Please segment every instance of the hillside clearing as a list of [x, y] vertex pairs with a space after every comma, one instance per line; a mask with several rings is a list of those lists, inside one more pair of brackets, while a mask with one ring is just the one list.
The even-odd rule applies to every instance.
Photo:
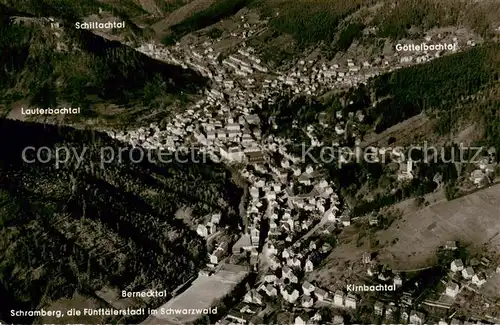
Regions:
[[[439, 201], [424, 208], [404, 214], [401, 218], [395, 221], [388, 229], [377, 232], [373, 237], [379, 241], [382, 248], [377, 252], [377, 261], [395, 270], [403, 270], [416, 269], [436, 264], [436, 250], [448, 240], [456, 240], [467, 246], [471, 254], [486, 247], [498, 251], [500, 247], [500, 208], [498, 204], [500, 197], [500, 185], [496, 185], [452, 201]], [[367, 240], [361, 247], [356, 244], [356, 228], [351, 226], [345, 229], [338, 239], [341, 243], [324, 262], [323, 266], [312, 274], [311, 278], [327, 286], [334, 285], [338, 288], [338, 283], [348, 280], [351, 276], [359, 276], [365, 273], [361, 263], [361, 257], [364, 251], [371, 251]]]

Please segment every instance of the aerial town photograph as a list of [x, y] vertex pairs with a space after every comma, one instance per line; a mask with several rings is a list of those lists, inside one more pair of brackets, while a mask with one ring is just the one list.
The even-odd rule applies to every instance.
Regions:
[[324, 324], [434, 324], [439, 325], [500, 324], [500, 164], [500, 0], [0, 0], [0, 300], [0, 324], [287, 325]]

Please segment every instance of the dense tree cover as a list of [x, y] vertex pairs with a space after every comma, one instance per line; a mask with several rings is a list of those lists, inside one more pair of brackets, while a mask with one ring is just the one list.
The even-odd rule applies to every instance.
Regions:
[[207, 36], [211, 38], [212, 39], [217, 39], [223, 35], [223, 31], [220, 29], [216, 27], [213, 27], [207, 32]]
[[[331, 176], [339, 186], [343, 194], [352, 197], [356, 197], [357, 193], [364, 185], [374, 190], [381, 190], [372, 200], [359, 200], [356, 204], [352, 211], [353, 216], [362, 216], [370, 212], [375, 211], [403, 200], [410, 198], [417, 198], [434, 191], [438, 185], [434, 180], [436, 175], [441, 175], [441, 180], [442, 184], [451, 184], [455, 182], [459, 176], [455, 164], [447, 161], [459, 161], [460, 152], [456, 147], [452, 150], [452, 146], [447, 146], [439, 154], [444, 156], [434, 159], [429, 158], [429, 161], [415, 164], [412, 180], [400, 184], [392, 180], [395, 171], [388, 167], [390, 160], [385, 163], [369, 163], [365, 162], [344, 164], [340, 169], [335, 166], [328, 166]], [[422, 157], [416, 157], [414, 150], [412, 159], [418, 159], [422, 160]], [[455, 155], [454, 160], [451, 159], [452, 153]], [[432, 157], [432, 153], [429, 153], [428, 157]]]
[[280, 1], [276, 4], [270, 1], [271, 4], [261, 3], [265, 10], [270, 11], [269, 6], [274, 7], [278, 10], [279, 14], [277, 17], [271, 17], [270, 23], [271, 27], [280, 32], [292, 35], [297, 42], [302, 45], [306, 45], [324, 41], [328, 43], [332, 43], [338, 30], [339, 23], [347, 16], [360, 8], [365, 1], [361, 0], [356, 0], [347, 2], [318, 0], [314, 1], [307, 0], [293, 1]]
[[[498, 59], [500, 55], [500, 46], [496, 43], [491, 44], [487, 43], [467, 51], [443, 57], [427, 63], [404, 68], [372, 78], [368, 83], [333, 96], [324, 103], [325, 110], [329, 122], [335, 123], [334, 115], [336, 111], [342, 111], [343, 116], [361, 110], [366, 115], [362, 125], [358, 125], [361, 134], [374, 127], [375, 132], [379, 133], [394, 125], [422, 112], [426, 113], [431, 117], [437, 118], [436, 131], [438, 135], [445, 135], [457, 131], [464, 119], [477, 122], [485, 128], [482, 144], [493, 145], [500, 149], [498, 126], [499, 88], [500, 65]], [[328, 136], [328, 129], [321, 134]]]
[[[334, 96], [326, 104], [313, 99], [299, 96], [295, 97], [285, 95], [275, 99], [273, 104], [264, 104], [260, 112], [262, 121], [271, 119], [280, 126], [278, 130], [269, 130], [278, 135], [294, 140], [294, 146], [287, 149], [306, 159], [305, 164], [310, 163], [323, 162], [323, 166], [329, 173], [332, 180], [337, 184], [343, 195], [350, 198], [355, 205], [352, 212], [354, 216], [361, 216], [373, 211], [409, 198], [419, 197], [434, 191], [438, 185], [434, 180], [435, 175], [441, 175], [443, 184], [453, 183], [458, 177], [455, 165], [445, 161], [451, 161], [451, 147], [446, 147], [436, 154], [441, 156], [434, 161], [433, 151], [425, 155], [430, 161], [418, 164], [414, 172], [414, 178], [409, 182], [400, 184], [394, 180], [398, 165], [390, 167], [391, 160], [388, 156], [385, 163], [379, 162], [367, 162], [361, 159], [339, 166], [338, 162], [339, 152], [332, 152], [335, 158], [329, 163], [324, 162], [330, 157], [322, 158], [320, 148], [309, 150], [309, 139], [305, 133], [304, 125], [317, 125], [319, 114], [325, 114], [324, 119], [330, 125], [336, 124], [335, 111], [341, 111], [343, 116], [347, 116], [349, 112], [362, 111], [371, 106], [370, 86], [362, 86], [349, 90], [342, 94]], [[334, 142], [339, 142], [341, 146], [355, 146], [351, 138], [340, 137], [333, 132], [333, 128], [318, 127], [322, 131], [317, 133], [321, 141], [328, 145]], [[379, 194], [372, 198], [365, 198], [359, 195], [359, 191], [366, 187]], [[411, 159], [416, 160], [423, 160], [424, 152], [413, 149]], [[460, 160], [458, 147], [454, 149], [455, 161]], [[375, 118], [368, 116], [363, 123], [371, 123]], [[298, 122], [296, 128], [292, 127], [294, 121]], [[381, 116], [386, 119], [391, 116]], [[307, 149], [307, 155], [303, 155]]]
[[0, 56], [0, 65], [3, 67], [0, 71], [0, 86], [2, 89], [12, 87], [14, 84], [14, 76], [21, 71], [25, 63], [29, 53], [28, 47], [32, 36], [32, 31], [22, 26], [12, 24], [10, 20], [9, 9], [0, 5], [0, 50], [2, 54]]
[[316, 117], [318, 113], [325, 109], [324, 108], [321, 103], [314, 99], [303, 96], [294, 97], [290, 94], [285, 94], [285, 95], [276, 99], [274, 104], [264, 103], [261, 112], [264, 116], [271, 117], [279, 122], [283, 127], [283, 132], [287, 132], [288, 126], [291, 128], [293, 120], [296, 120], [299, 126], [304, 126], [316, 122]]
[[401, 0], [393, 3], [386, 3], [384, 7], [380, 11], [375, 23], [378, 25], [380, 36], [398, 39], [410, 36], [409, 32], [410, 28], [415, 27], [425, 30], [435, 27], [453, 25], [457, 23], [461, 9], [465, 6], [459, 2], [455, 2], [424, 0]]
[[[236, 190], [226, 170], [219, 165], [189, 163], [153, 164], [146, 161], [132, 164], [128, 150], [124, 150], [121, 159], [100, 167], [100, 151], [102, 147], [120, 148], [120, 144], [99, 133], [68, 128], [2, 120], [0, 130], [0, 222], [0, 249], [2, 256], [0, 263], [0, 290], [3, 300], [9, 300], [16, 309], [33, 309], [63, 297], [70, 297], [75, 291], [92, 293], [106, 284], [137, 291], [148, 288], [155, 288], [171, 290], [190, 277], [205, 262], [206, 250], [204, 242], [180, 220], [174, 218], [174, 214], [180, 207], [191, 206], [196, 216], [223, 209], [234, 217], [238, 201], [231, 201], [230, 193]], [[80, 152], [85, 146], [88, 150], [81, 165], [77, 168], [75, 158], [56, 169], [53, 159], [47, 163], [26, 163], [21, 160], [21, 152], [26, 146], [49, 147], [53, 156], [56, 147], [67, 146]], [[9, 320], [8, 309], [1, 308], [0, 319]]]
[[354, 22], [349, 24], [340, 32], [339, 37], [335, 45], [336, 49], [340, 51], [346, 51], [356, 39], [361, 38], [363, 30], [365, 26], [361, 23]]
[[443, 1], [421, 0], [400, 0], [395, 2], [386, 2], [380, 10], [374, 20], [374, 24], [378, 27], [378, 35], [382, 37], [388, 37], [394, 39], [399, 39], [407, 37], [421, 37], [424, 31], [436, 27], [456, 26], [459, 25], [466, 26], [482, 36], [487, 38], [494, 37], [493, 27], [500, 11], [497, 3], [488, 1], [483, 2], [465, 1]]
[[500, 152], [500, 98], [493, 98], [488, 104], [479, 106], [479, 110], [482, 114], [482, 120], [484, 126], [485, 124], [484, 144], [488, 146], [494, 146], [497, 152]]
[[500, 66], [497, 59], [500, 52], [500, 46], [496, 44], [490, 44], [474, 48], [470, 50], [434, 60], [428, 63], [397, 70], [391, 73], [375, 77], [369, 81], [368, 91], [373, 92], [378, 103], [368, 111], [371, 119], [377, 121], [376, 131], [380, 132], [394, 125], [423, 111], [439, 110], [441, 115], [445, 117], [451, 115], [447, 113], [457, 105], [457, 99], [471, 95], [493, 83], [498, 81]]
[[3, 3], [10, 7], [17, 8], [19, 11], [29, 13], [35, 15], [45, 16], [50, 15], [68, 18], [74, 18], [83, 16], [97, 12], [100, 5], [99, 3], [93, 0], [83, 0], [76, 3], [70, 0], [42, 0], [38, 1], [34, 0], [4, 0]]
[[[94, 100], [114, 102], [125, 106], [137, 103], [148, 105], [153, 105], [155, 101], [167, 97], [179, 97], [179, 92], [193, 93], [205, 85], [206, 79], [195, 72], [155, 60], [115, 41], [109, 41], [90, 32], [82, 30], [68, 29], [62, 38], [56, 38], [42, 26], [24, 26], [11, 23], [7, 15], [3, 15], [0, 25], [1, 32], [0, 47], [3, 53], [0, 59], [5, 67], [0, 73], [3, 77], [0, 82], [0, 93], [3, 101], [16, 100], [23, 97], [29, 98], [32, 104], [44, 107], [62, 103], [72, 103], [76, 106], [84, 106]], [[68, 51], [60, 51], [56, 49], [62, 40], [68, 47]]]
[[[321, 115], [322, 120], [332, 126], [337, 123], [336, 112], [341, 110], [343, 118], [359, 110], [365, 114], [364, 122], [347, 122], [345, 126], [356, 124], [356, 131], [362, 137], [371, 130], [380, 132], [419, 113], [424, 112], [431, 118], [437, 118], [437, 135], [445, 135], [458, 131], [464, 120], [469, 124], [475, 122], [485, 130], [480, 144], [486, 147], [495, 146], [500, 151], [500, 103], [499, 99], [500, 45], [487, 43], [467, 51], [443, 57], [427, 63], [400, 69], [370, 79], [366, 85], [362, 85], [334, 95], [324, 101], [288, 94], [276, 97], [273, 103], [264, 104], [260, 112], [262, 121], [274, 120], [279, 126], [277, 130], [270, 130], [270, 132], [292, 139], [296, 145], [287, 148], [301, 157], [309, 147], [309, 139], [305, 133], [304, 126], [311, 125], [317, 127], [319, 140], [328, 145], [334, 141], [343, 145], [354, 146], [352, 138], [336, 135], [332, 127], [327, 128], [317, 125]], [[452, 199], [459, 194], [455, 184], [459, 176], [455, 164], [445, 162], [451, 160], [451, 147], [447, 146], [440, 151], [438, 160], [419, 164], [414, 173], [414, 179], [403, 184], [395, 181], [398, 166], [389, 168], [387, 164], [359, 162], [338, 166], [336, 158], [332, 163], [323, 164], [343, 194], [354, 204], [353, 215], [359, 216], [408, 198], [420, 197], [435, 190], [438, 184], [434, 180], [434, 176], [441, 175], [447, 198]], [[311, 150], [305, 158], [315, 157], [315, 161], [322, 161], [319, 148]], [[366, 198], [359, 192], [364, 188], [379, 194]], [[455, 157], [454, 161], [461, 161], [461, 157]], [[459, 150], [455, 148], [455, 155], [459, 155]], [[264, 129], [270, 127], [264, 122]], [[433, 157], [432, 152], [426, 157]], [[300, 144], [305, 143], [305, 149]]]
[[[362, 24], [348, 22], [350, 15], [362, 8], [368, 8], [376, 3], [376, 1], [366, 0], [345, 1], [303, 0], [293, 2], [280, 0], [259, 0], [253, 1], [260, 7], [262, 14], [270, 19], [270, 23], [273, 28], [281, 33], [291, 34], [300, 45], [310, 45], [323, 41], [329, 44], [333, 42], [337, 36], [339, 42], [333, 45], [336, 50], [346, 50], [354, 39], [359, 38]], [[455, 25], [463, 23], [485, 35], [485, 29], [491, 28], [493, 21], [479, 18], [487, 15], [489, 7], [477, 9], [477, 4], [469, 5], [464, 2], [423, 0], [403, 0], [394, 2], [385, 2], [377, 11], [373, 20], [370, 25], [377, 28], [379, 37], [386, 37], [394, 39], [400, 39], [406, 37], [421, 36], [423, 31], [436, 27]], [[469, 18], [464, 21], [464, 13], [475, 12], [474, 18]], [[347, 28], [339, 28], [343, 25], [347, 25]], [[273, 14], [278, 11], [277, 17]]]
[[458, 249], [454, 250], [447, 249], [443, 247], [439, 248], [436, 253], [437, 264], [447, 270], [452, 262], [457, 259], [461, 259], [465, 263], [470, 256], [469, 252], [466, 247], [465, 247], [460, 244], [458, 245]]
[[[389, 38], [393, 40], [405, 38], [422, 38], [427, 31], [435, 27], [460, 26], [466, 26], [488, 39], [495, 38], [493, 27], [500, 12], [496, 3], [489, 1], [479, 3], [464, 1], [407, 0], [393, 1], [358, 0], [348, 1], [306, 0], [288, 1], [284, 0], [252, 0], [252, 6], [260, 9], [262, 16], [269, 19], [270, 25], [275, 32], [274, 39], [280, 34], [291, 35], [296, 42], [287, 45], [293, 54], [302, 52], [304, 47], [322, 44], [325, 56], [329, 59], [333, 58], [338, 51], [344, 51], [357, 39], [361, 39], [362, 31], [366, 26], [375, 34], [364, 39], [373, 46], [373, 41], [380, 44], [384, 44], [384, 38]], [[353, 23], [353, 18], [361, 21]]]
[[370, 80], [367, 95], [372, 94], [374, 98], [378, 100], [377, 105], [369, 110], [369, 122], [376, 121], [375, 131], [379, 132], [419, 113], [425, 112], [438, 118], [436, 129], [437, 135], [444, 135], [456, 131], [461, 122], [465, 119], [471, 122], [476, 122], [484, 127], [482, 144], [500, 149], [500, 144], [498, 140], [500, 135], [498, 114], [500, 105], [498, 94], [500, 67], [498, 59], [500, 55], [500, 46], [496, 44], [487, 44], [467, 51], [444, 57], [428, 63], [398, 70], [392, 73], [380, 76]]
[[174, 43], [183, 36], [190, 33], [212, 25], [225, 18], [233, 15], [250, 3], [251, 0], [217, 0], [206, 9], [197, 12], [187, 18], [181, 22], [171, 27], [171, 34], [164, 38], [164, 43], [169, 44]]
[[[274, 103], [263, 105], [261, 112], [261, 120], [273, 119], [280, 127], [272, 132], [294, 140], [296, 145], [288, 149], [302, 157], [304, 149], [300, 144], [305, 143], [305, 149], [309, 149], [309, 141], [304, 131], [304, 125], [316, 125], [321, 132], [317, 133], [319, 140], [326, 144], [338, 142], [342, 145], [354, 146], [351, 138], [336, 135], [332, 128], [324, 128], [318, 125], [319, 114], [322, 114], [322, 120], [333, 126], [338, 122], [334, 114], [340, 110], [344, 117], [359, 110], [367, 114], [362, 123], [356, 122], [357, 132], [362, 136], [371, 129], [380, 132], [421, 112], [425, 112], [431, 117], [437, 117], [437, 135], [444, 135], [456, 130], [461, 120], [475, 121], [484, 128], [484, 135], [481, 144], [487, 147], [494, 146], [499, 150], [500, 127], [498, 85], [500, 67], [498, 61], [500, 47], [496, 44], [486, 44], [461, 53], [443, 57], [428, 63], [401, 69], [370, 79], [368, 83], [333, 96], [322, 102], [314, 99], [287, 94], [275, 99]], [[419, 164], [412, 181], [402, 184], [394, 183], [394, 170], [380, 163], [357, 163], [345, 164], [339, 168], [336, 160], [324, 166], [344, 194], [355, 202], [354, 215], [359, 216], [411, 197], [419, 197], [435, 190], [437, 185], [433, 178], [440, 173], [449, 200], [459, 194], [455, 189], [455, 183], [458, 177], [456, 168], [450, 161], [451, 148], [447, 146], [438, 161]], [[379, 194], [366, 201], [358, 192], [366, 186]], [[320, 162], [320, 148], [308, 152]], [[396, 192], [391, 192], [393, 185], [397, 186]], [[461, 157], [455, 157], [455, 161], [460, 161]], [[455, 156], [460, 152], [456, 147]], [[292, 127], [295, 120], [297, 127]]]
[[157, 8], [159, 8], [162, 13], [170, 13], [176, 10], [184, 5], [190, 1], [191, 0], [172, 0], [168, 1], [160, 0], [154, 0], [154, 2]]
[[72, 20], [98, 13], [100, 8], [101, 9], [112, 12], [116, 14], [122, 14], [123, 17], [144, 14], [144, 10], [134, 1], [127, 0], [123, 0], [118, 3], [95, 1], [97, 0], [82, 0], [78, 1], [66, 0], [2, 0], [3, 4], [10, 7], [15, 8], [20, 12], [28, 13], [36, 16], [43, 17], [50, 16], [59, 17]]
[[500, 7], [497, 2], [491, 1], [484, 1], [479, 3], [475, 2], [470, 2], [465, 10], [466, 14], [464, 17], [465, 22], [464, 24], [472, 29], [477, 33], [482, 36], [486, 38], [494, 38], [496, 34], [492, 27], [496, 25], [500, 11]]
[[230, 293], [229, 293], [213, 304], [217, 309], [217, 314], [204, 315], [192, 323], [195, 325], [210, 324], [214, 324], [219, 321], [226, 315], [237, 302], [241, 301], [244, 295], [248, 292], [248, 288], [254, 286], [256, 281], [257, 273], [250, 273], [232, 289]]

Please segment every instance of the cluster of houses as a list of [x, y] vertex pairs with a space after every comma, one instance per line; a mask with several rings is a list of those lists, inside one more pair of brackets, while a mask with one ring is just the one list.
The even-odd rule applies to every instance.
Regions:
[[[215, 52], [213, 43], [219, 40], [206, 41], [198, 47], [192, 45], [187, 49], [179, 44], [170, 48], [166, 48], [153, 43], [143, 44], [137, 50], [157, 59], [192, 69], [209, 78], [213, 81], [212, 89], [207, 92], [206, 103], [213, 107], [218, 106], [219, 110], [218, 120], [206, 122], [206, 126], [199, 130], [196, 134], [200, 141], [212, 141], [218, 139], [230, 141], [237, 136], [238, 128], [230, 129], [232, 123], [236, 122], [236, 117], [232, 117], [234, 122], [223, 123], [220, 115], [227, 115], [230, 109], [234, 112], [240, 112], [245, 115], [252, 111], [252, 106], [262, 106], [262, 102], [270, 100], [279, 94], [289, 90], [297, 94], [319, 95], [334, 89], [349, 88], [358, 84], [365, 83], [371, 77], [403, 67], [405, 62], [420, 63], [431, 60], [439, 56], [432, 52], [411, 55], [401, 58], [402, 64], [398, 54], [384, 59], [378, 58], [371, 61], [356, 62], [352, 59], [347, 59], [341, 62], [328, 62], [317, 60], [298, 60], [293, 68], [282, 70], [269, 71], [258, 56], [255, 49], [248, 46], [244, 43], [225, 59], [219, 60], [220, 53]], [[337, 114], [337, 122], [334, 128], [338, 136], [347, 135], [347, 123], [343, 120], [340, 110]], [[251, 142], [251, 130], [240, 127], [242, 133], [239, 140], [243, 145]], [[242, 159], [241, 149], [231, 145], [227, 150], [235, 150], [235, 154], [229, 154], [230, 159]], [[360, 122], [364, 119], [363, 113], [359, 111], [346, 118], [354, 118]], [[219, 127], [212, 127], [219, 121], [224, 124]], [[403, 173], [401, 177], [411, 177], [411, 173]], [[315, 145], [314, 136], [308, 131], [309, 136], [313, 137], [311, 144]], [[204, 103], [197, 104], [198, 110]], [[242, 125], [242, 120], [237, 120], [238, 124]], [[224, 97], [228, 99], [224, 102]]]
[[[279, 296], [290, 304], [310, 308], [315, 301], [323, 301], [328, 298], [328, 292], [314, 286], [306, 280], [302, 280], [301, 277], [309, 273], [313, 272], [315, 263], [331, 251], [332, 247], [326, 243], [311, 241], [309, 246], [302, 249], [284, 248], [279, 255], [275, 246], [270, 242], [267, 243], [264, 252], [268, 265], [268, 269], [263, 271], [263, 280], [258, 287], [256, 291], [271, 298]], [[302, 293], [302, 299], [299, 299]]]
[[[293, 307], [308, 309], [325, 304], [341, 308], [357, 309], [357, 297], [351, 293], [345, 295], [343, 291], [328, 292], [304, 280], [304, 275], [313, 271], [321, 258], [331, 250], [331, 246], [313, 240], [304, 246], [305, 239], [316, 232], [320, 226], [329, 223], [350, 226], [350, 218], [347, 210], [341, 213], [340, 202], [333, 185], [316, 166], [307, 165], [286, 149], [291, 140], [273, 136], [262, 137], [261, 122], [255, 108], [262, 108], [264, 102], [272, 103], [276, 95], [290, 90], [294, 93], [314, 95], [333, 89], [348, 87], [361, 83], [378, 74], [398, 68], [396, 56], [389, 64], [389, 59], [359, 62], [349, 59], [341, 63], [330, 63], [313, 60], [300, 60], [292, 69], [271, 72], [259, 59], [254, 49], [244, 44], [232, 54], [221, 60], [209, 40], [198, 47], [183, 48], [180, 44], [167, 48], [152, 43], [141, 45], [137, 50], [157, 59], [190, 68], [211, 79], [211, 88], [205, 91], [205, 96], [191, 108], [173, 117], [164, 129], [153, 123], [149, 128], [140, 128], [134, 131], [110, 133], [113, 137], [137, 146], [175, 151], [194, 146], [201, 152], [209, 154], [211, 159], [237, 166], [240, 173], [249, 183], [249, 198], [245, 213], [246, 225], [242, 235], [229, 252], [229, 243], [221, 242], [209, 255], [209, 266], [214, 267], [227, 255], [248, 252], [255, 268], [264, 275], [257, 287], [250, 289], [244, 297], [239, 315], [228, 315], [220, 324], [247, 323], [245, 315], [255, 315], [255, 306], [265, 305], [265, 299], [280, 299]], [[206, 238], [216, 233], [220, 217], [215, 214], [197, 226], [198, 235]], [[339, 110], [334, 131], [340, 136], [346, 133], [346, 124]], [[320, 315], [310, 318], [300, 314], [296, 319], [297, 324], [320, 322]], [[411, 162], [401, 168], [401, 179], [411, 179], [413, 166]], [[313, 145], [321, 145], [311, 126], [303, 126]], [[370, 269], [373, 275], [388, 281], [386, 270]], [[362, 122], [365, 115], [360, 111], [347, 117]], [[420, 315], [415, 312], [407, 317], [417, 322]], [[398, 274], [393, 279], [394, 285], [402, 283]], [[259, 258], [265, 261], [263, 269], [257, 269], [263, 265], [257, 262]], [[266, 222], [269, 226], [267, 233], [261, 228]], [[341, 317], [337, 315], [333, 322], [341, 323]]]

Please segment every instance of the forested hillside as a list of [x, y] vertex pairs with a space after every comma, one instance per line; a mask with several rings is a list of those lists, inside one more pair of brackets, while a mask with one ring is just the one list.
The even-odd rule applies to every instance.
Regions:
[[195, 13], [191, 16], [179, 23], [171, 27], [171, 33], [164, 38], [163, 42], [169, 46], [179, 40], [183, 36], [212, 25], [223, 19], [230, 17], [235, 14], [251, 2], [251, 0], [218, 0], [211, 5], [206, 9]]
[[[477, 121], [484, 120], [490, 131], [494, 120], [486, 107], [493, 106], [498, 102], [498, 85], [500, 81], [500, 45], [496, 43], [488, 43], [469, 50], [437, 59], [426, 63], [403, 68], [371, 78], [366, 85], [362, 84], [332, 96], [325, 101], [316, 99], [286, 95], [277, 99], [273, 105], [264, 104], [262, 113], [265, 118], [273, 115], [283, 127], [278, 130], [294, 138], [302, 132], [292, 128], [292, 120], [296, 118], [299, 125], [311, 124], [317, 122], [317, 114], [325, 111], [329, 123], [336, 123], [335, 112], [341, 110], [344, 116], [359, 110], [366, 114], [361, 130], [366, 133], [372, 131], [379, 133], [394, 125], [423, 112], [438, 120], [436, 132], [442, 135], [450, 132], [459, 120], [469, 116], [470, 105], [463, 105], [471, 101], [485, 108], [473, 110], [475, 114], [472, 118]], [[330, 137], [335, 135], [332, 129], [325, 129], [321, 135], [326, 142], [331, 141]], [[297, 141], [308, 141], [305, 136]], [[486, 119], [487, 113], [490, 118]]]
[[[489, 87], [499, 81], [500, 65], [498, 58], [500, 54], [500, 46], [496, 43], [474, 48], [468, 51], [445, 57], [426, 64], [418, 65], [404, 69], [372, 79], [367, 91], [373, 91], [378, 102], [370, 112], [371, 118], [377, 122], [375, 131], [379, 132], [391, 126], [425, 110], [429, 112], [438, 109], [443, 119], [450, 115], [445, 113], [457, 105], [457, 100], [463, 99]], [[449, 121], [442, 120], [443, 129]]]
[[[440, 135], [447, 134], [455, 129], [459, 121], [465, 118], [469, 118], [491, 128], [494, 123], [487, 107], [494, 107], [498, 100], [498, 87], [500, 80], [500, 45], [496, 43], [486, 43], [486, 44], [455, 54], [442, 57], [426, 63], [403, 68], [371, 78], [366, 85], [361, 85], [344, 92], [334, 95], [325, 102], [310, 101], [308, 108], [300, 106], [299, 121], [310, 122], [316, 119], [315, 114], [325, 110], [330, 121], [335, 123], [335, 111], [340, 110], [346, 115], [360, 110], [366, 114], [361, 130], [366, 133], [372, 131], [379, 133], [422, 112], [437, 120], [436, 132]], [[279, 114], [289, 114], [285, 110]], [[485, 109], [476, 109], [480, 105]], [[499, 143], [489, 143], [494, 146]], [[471, 110], [471, 106], [477, 107]], [[326, 131], [325, 136], [330, 135]], [[290, 116], [294, 115], [292, 110]]]
[[0, 73], [0, 88], [1, 102], [7, 105], [18, 100], [29, 100], [32, 105], [44, 107], [58, 105], [70, 105], [82, 107], [84, 115], [89, 113], [86, 109], [97, 103], [113, 103], [125, 108], [135, 105], [157, 108], [167, 102], [195, 93], [205, 86], [206, 79], [193, 71], [161, 62], [148, 57], [118, 42], [106, 40], [87, 31], [70, 28], [55, 30], [48, 27], [47, 21], [31, 18], [16, 18], [4, 8], [0, 12], [0, 49], [3, 53], [0, 59], [0, 63], [4, 68]]
[[[0, 319], [10, 321], [9, 309], [33, 309], [45, 306], [62, 297], [71, 297], [75, 291], [91, 294], [106, 285], [115, 286], [123, 290], [138, 291], [144, 289], [172, 290], [195, 273], [199, 267], [205, 263], [206, 251], [205, 243], [180, 220], [174, 218], [174, 213], [181, 207], [188, 206], [194, 209], [193, 214], [200, 215], [223, 209], [224, 214], [235, 213], [239, 198], [232, 199], [228, 193], [239, 192], [230, 181], [225, 169], [213, 164], [174, 163], [158, 166], [147, 163], [131, 163], [128, 152], [124, 151], [122, 162], [108, 163], [102, 169], [99, 163], [101, 147], [119, 148], [120, 144], [99, 133], [45, 125], [2, 120], [0, 124], [0, 240], [0, 291], [2, 301], [10, 301], [0, 309]], [[25, 163], [21, 158], [22, 148], [48, 146], [54, 152], [55, 148], [63, 145], [81, 152], [84, 147], [89, 148], [82, 163], [78, 168], [75, 160], [57, 169], [53, 163]], [[16, 319], [11, 322], [32, 323], [33, 319]]]
[[[338, 51], [345, 51], [356, 41], [368, 49], [380, 41], [418, 38], [424, 36], [428, 30], [438, 28], [455, 28], [461, 26], [487, 39], [491, 39], [495, 37], [494, 29], [497, 24], [497, 18], [500, 13], [498, 3], [493, 0], [479, 1], [467, 0], [463, 1], [441, 0], [408, 0], [390, 1], [368, 0], [337, 1], [325, 0], [298, 0], [294, 1], [280, 0], [253, 0], [250, 7], [255, 8], [265, 17], [269, 20], [270, 29], [274, 32], [273, 37], [277, 35], [290, 35], [295, 42], [295, 52], [299, 53], [309, 47], [316, 47], [320, 45], [326, 57], [333, 57]], [[280, 48], [275, 48], [275, 52], [281, 52]], [[293, 47], [293, 43], [286, 46]]]

